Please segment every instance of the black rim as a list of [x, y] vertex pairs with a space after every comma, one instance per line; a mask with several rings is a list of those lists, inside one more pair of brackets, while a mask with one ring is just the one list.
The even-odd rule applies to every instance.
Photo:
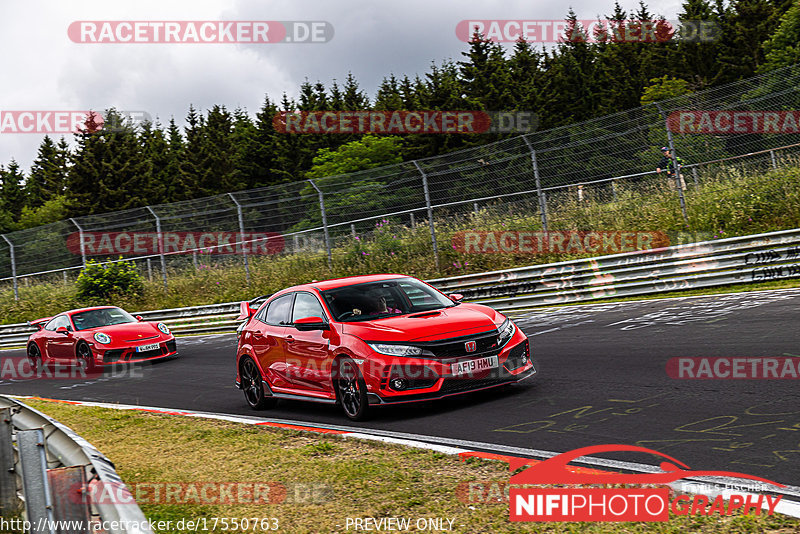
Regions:
[[85, 369], [89, 369], [91, 362], [91, 351], [88, 346], [84, 344], [80, 344], [77, 349], [78, 355], [78, 362], [81, 367]]
[[263, 396], [263, 390], [261, 384], [261, 379], [260, 374], [257, 369], [254, 362], [250, 359], [246, 359], [242, 366], [242, 386], [247, 402], [252, 406], [257, 405], [261, 400]]
[[37, 344], [32, 344], [28, 346], [28, 357], [33, 371], [37, 370], [39, 366], [41, 356]]
[[338, 386], [340, 401], [345, 412], [351, 416], [356, 416], [359, 412], [361, 408], [361, 387], [358, 372], [353, 363], [349, 361], [344, 361], [340, 366], [340, 375], [338, 379]]

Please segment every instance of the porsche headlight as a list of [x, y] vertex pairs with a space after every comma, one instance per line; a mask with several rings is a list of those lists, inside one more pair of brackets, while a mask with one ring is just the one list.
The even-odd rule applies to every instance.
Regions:
[[516, 327], [512, 321], [507, 318], [500, 326], [498, 329], [499, 333], [498, 341], [498, 345], [501, 347], [505, 345], [512, 337], [516, 331]]
[[168, 327], [163, 323], [159, 323], [158, 322], [157, 327], [162, 333], [166, 334], [170, 334], [170, 331]]
[[419, 347], [404, 345], [400, 345], [377, 343], [369, 343], [368, 345], [377, 353], [393, 356], [417, 356], [423, 353], [423, 349]]
[[110, 336], [102, 332], [98, 332], [94, 334], [94, 340], [101, 344], [107, 344], [111, 342], [111, 340]]

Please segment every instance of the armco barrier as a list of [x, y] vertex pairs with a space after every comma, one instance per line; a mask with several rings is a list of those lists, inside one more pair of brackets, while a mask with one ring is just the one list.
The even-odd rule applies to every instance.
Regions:
[[800, 229], [715, 240], [650, 250], [612, 255], [432, 280], [427, 282], [446, 293], [460, 292], [468, 300], [484, 304], [506, 311], [530, 307], [620, 297], [654, 294], [672, 291], [800, 277]]
[[[715, 240], [684, 245], [482, 273], [429, 280], [430, 284], [446, 293], [461, 293], [467, 301], [483, 303], [502, 311], [512, 311], [531, 307], [621, 297], [655, 294], [672, 291], [800, 277], [800, 228], [776, 232]], [[239, 302], [212, 305], [138, 312], [144, 318], [151, 321], [165, 321], [176, 334], [224, 333], [236, 330]], [[0, 326], [0, 347], [24, 346], [28, 336], [34, 329], [23, 323]]]
[[[43, 414], [14, 399], [0, 395], [0, 491], [0, 515], [7, 518], [24, 511], [24, 518], [31, 523], [30, 532], [65, 533], [92, 532], [91, 522], [110, 534], [153, 534], [146, 518], [116, 472], [113, 464], [101, 453], [72, 430]], [[84, 498], [93, 483], [112, 486], [118, 499], [97, 499], [97, 502]], [[72, 522], [71, 528], [56, 522]], [[128, 495], [120, 497], [123, 492]]]

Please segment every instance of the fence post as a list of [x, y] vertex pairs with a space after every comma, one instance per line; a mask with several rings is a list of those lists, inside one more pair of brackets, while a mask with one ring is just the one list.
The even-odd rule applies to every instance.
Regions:
[[40, 532], [55, 534], [54, 523], [53, 505], [47, 473], [44, 430], [40, 429], [32, 429], [30, 430], [18, 430], [17, 435], [17, 441], [20, 463], [22, 467], [22, 475], [25, 499], [25, 506], [27, 518], [31, 523], [31, 533]]
[[12, 274], [13, 286], [14, 297], [15, 301], [19, 300], [18, 286], [18, 282], [16, 268], [16, 263], [14, 246], [8, 238], [3, 234], [2, 236], [10, 248], [10, 257]]
[[354, 223], [351, 223], [350, 225], [352, 237], [354, 237], [354, 239], [357, 235]]
[[770, 150], [770, 151], [771, 162], [773, 169], [777, 169], [777, 164], [776, 157], [774, 151], [775, 150]]
[[82, 265], [85, 269], [86, 265], [86, 260], [85, 245], [84, 232], [82, 228], [73, 218], [68, 219], [72, 224], [78, 228], [79, 234], [79, 241], [82, 260]]
[[19, 504], [17, 496], [14, 453], [12, 441], [12, 433], [11, 408], [4, 408], [0, 410], [0, 517], [6, 517], [11, 516], [19, 510]]
[[163, 234], [162, 234], [160, 218], [150, 206], [145, 206], [148, 211], [152, 214], [155, 219], [159, 251], [163, 282], [165, 293], [168, 289], [167, 282], [166, 265], [164, 251]]
[[240, 240], [242, 248], [242, 252], [246, 276], [246, 282], [249, 287], [250, 284], [250, 273], [248, 257], [246, 249], [245, 236], [242, 208], [241, 205], [233, 195], [232, 193], [227, 193], [236, 206], [237, 210], [240, 233]]
[[659, 103], [655, 101], [654, 103], [665, 121], [665, 128], [667, 135], [669, 149], [671, 154], [676, 185], [678, 191], [682, 214], [685, 222], [688, 223], [688, 218], [684, 193], [681, 178], [681, 170], [678, 164], [677, 158], [677, 154], [675, 150], [672, 133], [670, 127], [668, 118], [664, 113]]
[[424, 193], [428, 215], [431, 236], [436, 270], [439, 271], [440, 267], [438, 248], [434, 224], [432, 208], [428, 184], [427, 176], [415, 159], [414, 164], [422, 177]]
[[613, 201], [616, 202], [617, 200], [617, 189], [616, 180], [612, 179], [611, 182], [612, 187]]
[[328, 261], [328, 267], [332, 269], [332, 257], [327, 219], [323, 193], [313, 180], [308, 180], [317, 192], [319, 200], [321, 214], [324, 233], [324, 238]]
[[415, 229], [416, 225], [415, 221], [415, 217], [413, 212], [411, 212], [410, 215], [410, 224], [412, 229]]
[[523, 135], [522, 138], [530, 150], [533, 170], [534, 174], [541, 219], [543, 229], [546, 233], [548, 231], [547, 210], [547, 204], [546, 197], [542, 191], [536, 153], [534, 148], [525, 135]]

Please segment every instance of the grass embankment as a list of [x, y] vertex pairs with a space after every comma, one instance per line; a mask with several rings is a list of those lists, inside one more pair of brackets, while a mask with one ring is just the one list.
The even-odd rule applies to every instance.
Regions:
[[[508, 481], [507, 464], [473, 459], [461, 463], [457, 457], [394, 445], [250, 425], [26, 400], [27, 404], [41, 410], [78, 432], [113, 461], [123, 480], [135, 489], [138, 483], [149, 489], [160, 483], [225, 482], [280, 483], [288, 489], [285, 501], [279, 504], [192, 504], [159, 504], [139, 503], [146, 516], [153, 521], [207, 519], [208, 525], [214, 518], [273, 517], [279, 520], [278, 532], [305, 533], [347, 532], [347, 518], [440, 518], [453, 520], [453, 533], [567, 532], [608, 533], [614, 532], [705, 533], [784, 533], [800, 531], [800, 521], [782, 516], [763, 516], [697, 517], [673, 516], [667, 523], [515, 524], [508, 522], [508, 502], [462, 502], [457, 491], [461, 483], [472, 481]], [[153, 496], [152, 488], [144, 494]], [[181, 532], [174, 529], [162, 532]]]
[[[200, 268], [168, 273], [169, 290], [165, 293], [159, 276], [145, 283], [144, 295], [136, 298], [120, 297], [113, 302], [132, 311], [197, 305], [249, 299], [257, 295], [270, 293], [293, 284], [319, 279], [379, 272], [400, 272], [427, 279], [572, 259], [580, 256], [561, 254], [469, 254], [453, 249], [452, 238], [458, 232], [467, 230], [486, 231], [510, 230], [541, 231], [541, 224], [533, 201], [483, 207], [479, 213], [447, 218], [444, 213], [436, 212], [436, 229], [440, 252], [440, 269], [435, 269], [428, 225], [423, 222], [412, 228], [408, 226], [408, 219], [379, 221], [372, 231], [360, 234], [358, 239], [343, 237], [333, 251], [332, 269], [328, 267], [325, 253], [308, 253], [276, 257], [250, 257], [252, 281], [248, 288], [241, 264], [215, 264], [213, 259], [204, 259]], [[787, 166], [768, 172], [725, 169], [701, 176], [701, 187], [695, 187], [690, 178], [686, 198], [689, 224], [683, 222], [676, 193], [663, 182], [617, 184], [615, 201], [608, 186], [585, 190], [585, 201], [578, 202], [575, 190], [548, 196], [550, 229], [598, 231], [653, 231], [696, 234], [705, 239], [716, 239], [800, 227], [800, 170], [796, 161]], [[9, 283], [0, 288], [0, 323], [21, 322], [87, 304], [78, 300], [74, 285], [58, 281], [20, 286], [20, 300], [15, 303]], [[796, 287], [796, 283], [783, 281], [761, 287]]]

